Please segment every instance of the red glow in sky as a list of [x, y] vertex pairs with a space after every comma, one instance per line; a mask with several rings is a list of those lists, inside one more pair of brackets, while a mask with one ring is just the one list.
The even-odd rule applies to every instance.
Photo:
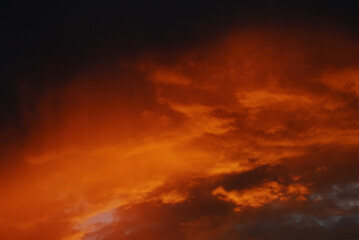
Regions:
[[[359, 46], [344, 34], [325, 32], [314, 33], [272, 30], [253, 29], [225, 34], [216, 40], [205, 42], [199, 46], [169, 53], [145, 52], [138, 57], [127, 62], [121, 61], [112, 66], [89, 69], [75, 76], [60, 87], [46, 89], [40, 94], [25, 83], [19, 85], [19, 103], [22, 119], [28, 130], [20, 142], [4, 141], [4, 158], [15, 163], [9, 165], [0, 180], [0, 239], [54, 239], [71, 240], [114, 239], [133, 240], [170, 239], [197, 240], [220, 239], [303, 239], [308, 233], [321, 239], [348, 239], [358, 233], [359, 145]], [[10, 125], [0, 138], [9, 139], [12, 133]], [[330, 59], [329, 64], [321, 59]]]

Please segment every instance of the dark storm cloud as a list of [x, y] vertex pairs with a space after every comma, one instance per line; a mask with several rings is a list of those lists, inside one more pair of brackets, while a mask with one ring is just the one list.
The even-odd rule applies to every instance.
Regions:
[[[186, 182], [178, 183], [180, 188], [187, 190], [189, 195], [186, 201], [173, 204], [160, 204], [156, 201], [149, 201], [120, 208], [115, 215], [115, 221], [85, 236], [85, 240], [97, 237], [101, 239], [142, 239], [145, 235], [147, 239], [272, 239], [354, 239], [358, 238], [359, 197], [358, 176], [356, 163], [358, 150], [348, 151], [344, 155], [336, 151], [328, 149], [326, 153], [313, 153], [303, 156], [304, 160], [300, 162], [302, 167], [293, 164], [296, 159], [288, 159], [282, 164], [272, 167], [265, 166], [238, 174], [227, 174], [210, 179], [197, 179], [195, 184]], [[235, 207], [233, 202], [222, 201], [210, 192], [218, 185], [224, 186], [227, 190], [236, 189], [246, 189], [266, 181], [278, 181], [285, 185], [294, 184], [293, 175], [303, 176], [298, 182], [307, 182], [311, 184], [311, 192], [309, 198], [305, 201], [299, 202], [292, 200], [285, 202], [271, 202], [256, 208], [249, 207], [239, 212], [233, 211]], [[327, 169], [318, 170], [317, 166], [321, 166], [323, 162], [327, 164]], [[330, 158], [336, 158], [341, 157], [343, 161], [331, 161]], [[348, 170], [344, 174], [340, 168]], [[176, 188], [173, 184], [170, 188]], [[166, 187], [161, 190], [166, 191]]]

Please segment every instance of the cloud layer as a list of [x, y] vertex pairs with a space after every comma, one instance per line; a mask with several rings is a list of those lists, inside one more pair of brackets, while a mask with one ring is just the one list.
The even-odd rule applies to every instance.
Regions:
[[[35, 89], [25, 83], [19, 86], [20, 97], [19, 103], [25, 135], [19, 141], [5, 144], [4, 156], [14, 162], [0, 179], [0, 239], [105, 239], [182, 239], [315, 239], [354, 239], [359, 237], [359, 111], [359, 45], [343, 33], [294, 31], [273, 29], [252, 29], [228, 34], [193, 48], [166, 53], [148, 52], [133, 60], [105, 68], [93, 69], [75, 76], [60, 87], [49, 87], [43, 90]], [[4, 139], [12, 135], [10, 130], [2, 135]]]

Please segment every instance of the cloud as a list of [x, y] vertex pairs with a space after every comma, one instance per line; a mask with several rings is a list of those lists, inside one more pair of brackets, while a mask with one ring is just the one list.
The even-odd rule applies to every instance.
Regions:
[[300, 184], [293, 184], [286, 187], [279, 183], [274, 181], [269, 181], [271, 182], [266, 182], [258, 186], [252, 188], [246, 189], [239, 191], [235, 190], [231, 191], [226, 191], [223, 187], [219, 186], [211, 193], [217, 196], [221, 199], [227, 201], [233, 201], [236, 205], [236, 211], [241, 211], [242, 208], [249, 207], [258, 207], [262, 206], [267, 203], [274, 201], [286, 201], [290, 197], [294, 196], [297, 200], [301, 200], [305, 201], [306, 197], [309, 193], [309, 189], [307, 187]]
[[[5, 177], [0, 179], [0, 236], [4, 239], [144, 239], [233, 239], [285, 239], [291, 235], [301, 239], [337, 236], [349, 239], [356, 235], [358, 210], [357, 201], [359, 128], [356, 68], [353, 53], [347, 50], [345, 37], [319, 32], [310, 37], [304, 32], [299, 31], [292, 36], [282, 32], [269, 33], [259, 28], [230, 34], [219, 40], [170, 55], [166, 61], [154, 53], [112, 68], [91, 71], [74, 77], [59, 88], [48, 87], [43, 92], [20, 85], [20, 106], [26, 134], [20, 144], [14, 143], [7, 156], [17, 163]], [[327, 35], [333, 42], [329, 46], [316, 43]], [[333, 50], [334, 58], [326, 58], [333, 45], [346, 51]], [[356, 50], [358, 46], [347, 40]]]

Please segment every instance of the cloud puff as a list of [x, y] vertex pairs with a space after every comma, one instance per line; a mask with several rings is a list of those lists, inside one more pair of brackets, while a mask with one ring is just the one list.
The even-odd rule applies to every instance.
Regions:
[[309, 189], [301, 184], [293, 184], [286, 187], [279, 183], [274, 181], [264, 183], [259, 186], [238, 191], [237, 190], [227, 191], [221, 186], [213, 190], [212, 194], [216, 195], [221, 199], [227, 201], [233, 201], [236, 205], [236, 211], [241, 211], [242, 208], [247, 207], [259, 207], [269, 202], [276, 201], [286, 201], [290, 197], [294, 197], [298, 200], [306, 200], [306, 197], [309, 193]]

